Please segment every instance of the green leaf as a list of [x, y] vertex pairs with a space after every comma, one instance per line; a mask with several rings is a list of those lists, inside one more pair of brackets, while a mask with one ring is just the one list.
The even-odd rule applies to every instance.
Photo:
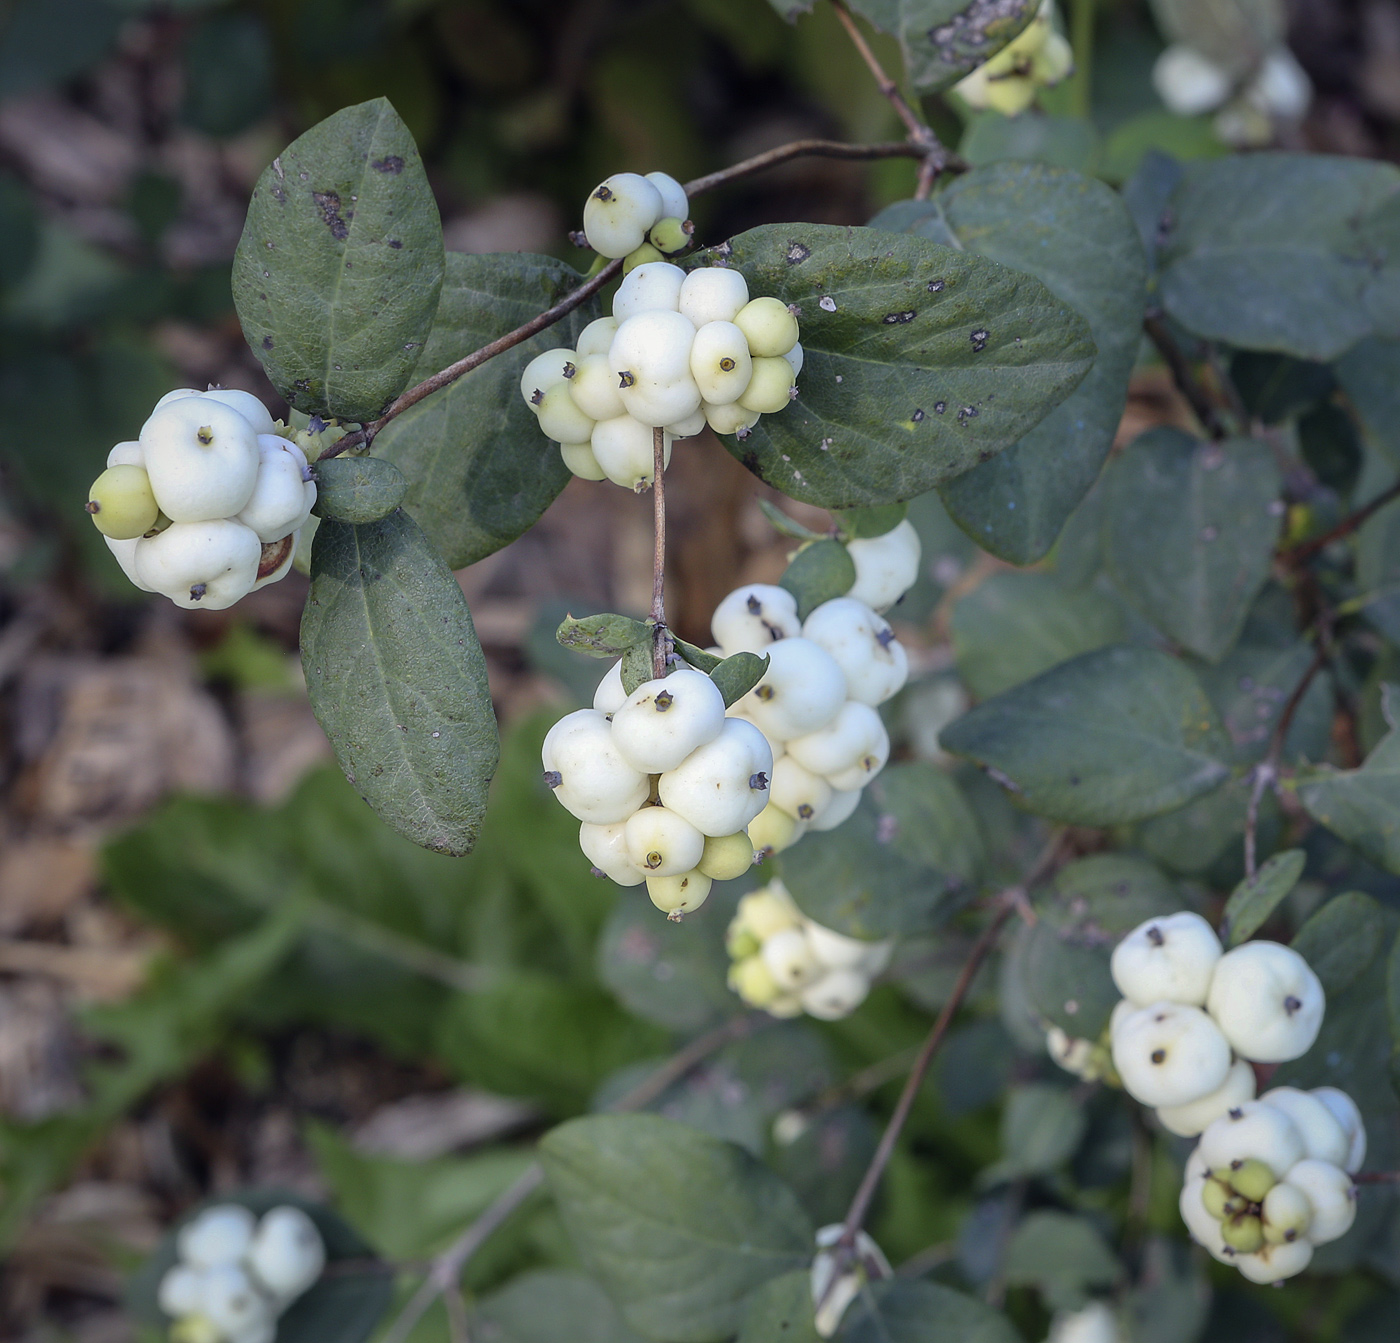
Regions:
[[1199, 441], [1177, 429], [1164, 426], [1140, 436], [1119, 456], [1106, 475], [1105, 564], [1115, 584], [1133, 606], [1166, 635], [1211, 661], [1218, 661], [1237, 640], [1249, 608], [1267, 578], [1284, 506], [1279, 499], [1282, 484], [1272, 451], [1262, 441], [1237, 439], [1219, 443]]
[[1251, 877], [1247, 877], [1236, 886], [1225, 907], [1219, 929], [1222, 941], [1230, 948], [1248, 940], [1270, 917], [1295, 886], [1305, 867], [1306, 855], [1302, 849], [1290, 849], [1273, 855]]
[[1306, 959], [1320, 980], [1329, 999], [1344, 992], [1365, 973], [1384, 946], [1387, 924], [1381, 906], [1370, 896], [1357, 890], [1340, 894], [1328, 901], [1302, 925], [1293, 939], [1291, 946]]
[[613, 612], [579, 618], [569, 616], [560, 624], [556, 632], [557, 642], [563, 647], [597, 658], [615, 659], [637, 645], [644, 645], [650, 650], [653, 626]]
[[621, 676], [624, 690], [629, 696], [641, 685], [652, 679], [654, 670], [653, 651], [652, 646], [639, 644], [628, 648], [622, 657]]
[[1108, 1021], [1113, 1007], [1120, 997], [1109, 971], [1109, 947], [1100, 939], [1082, 939], [1064, 934], [1044, 919], [1032, 927], [1023, 927], [1017, 934], [1006, 964], [1004, 986], [1010, 981], [1017, 984], [1038, 1024], [1047, 1022], [1058, 1026], [1073, 1038], [1096, 1039]]
[[485, 811], [487, 788], [498, 761], [499, 749], [484, 660], [460, 586], [411, 519], [399, 511], [376, 523], [361, 526], [323, 521], [315, 538], [310, 592], [301, 628], [302, 655], [310, 701], [348, 779], [375, 811], [397, 832], [434, 851], [458, 855], [471, 851]]
[[1324, 155], [1258, 153], [1188, 164], [1171, 204], [1172, 224], [1160, 281], [1161, 300], [1167, 312], [1195, 334], [1241, 347], [1328, 362], [1371, 333], [1397, 336], [1385, 291], [1395, 284], [1389, 249], [1368, 236], [1367, 215], [1393, 201], [1400, 186], [1400, 171], [1386, 163]]
[[868, 790], [850, 819], [832, 831], [812, 833], [778, 857], [778, 872], [803, 911], [820, 923], [851, 936], [870, 939], [934, 928], [960, 904], [983, 860], [980, 835], [974, 815], [954, 782], [930, 765], [912, 764], [891, 766]]
[[403, 500], [408, 484], [398, 468], [388, 461], [372, 457], [341, 457], [328, 459], [313, 466], [317, 489], [317, 499], [313, 511], [318, 517], [344, 523], [364, 524], [377, 521], [395, 510]]
[[[399, 465], [411, 483], [405, 505], [454, 569], [464, 567], [503, 547], [533, 525], [571, 479], [557, 446], [541, 432], [536, 417], [520, 395], [519, 380], [526, 363], [545, 350], [572, 346], [581, 328], [599, 314], [592, 301], [538, 335], [483, 364], [406, 411], [376, 436], [375, 451]], [[583, 277], [565, 263], [548, 257], [517, 253], [476, 255], [449, 253], [442, 296], [420, 365], [425, 372], [444, 368], [535, 317], [579, 285]]]
[[813, 1229], [791, 1191], [745, 1150], [653, 1115], [609, 1115], [575, 1119], [551, 1131], [540, 1143], [540, 1152], [565, 1225], [587, 1270], [602, 1282], [632, 1328], [667, 1343], [709, 1343], [732, 1336], [741, 1326], [749, 1297], [769, 1279], [804, 1267], [812, 1252]]
[[770, 659], [767, 654], [760, 655], [742, 650], [724, 659], [710, 673], [711, 679], [721, 692], [726, 707], [731, 706], [751, 690], [767, 671]]
[[838, 1336], [840, 1343], [1019, 1343], [1021, 1336], [1005, 1317], [979, 1301], [935, 1282], [894, 1279], [874, 1285], [850, 1306]]
[[994, 110], [971, 114], [958, 147], [963, 158], [976, 169], [1007, 162], [1073, 170], [1092, 175], [1100, 158], [1101, 138], [1093, 123], [1084, 118], [1046, 114], [1008, 117]]
[[1054, 1309], [1073, 1309], [1083, 1305], [1087, 1288], [1112, 1286], [1121, 1275], [1121, 1267], [1103, 1237], [1087, 1219], [1067, 1213], [1043, 1210], [1030, 1213], [1016, 1229], [1006, 1247], [1004, 1271], [1008, 1284], [1039, 1287]]
[[679, 638], [673, 632], [667, 631], [676, 651], [690, 666], [709, 675], [724, 661], [723, 657], [712, 654], [697, 646]]
[[[1029, 24], [1039, 8], [1038, 0], [1009, 0], [1005, 3], [988, 3], [984, 0], [850, 0], [850, 7], [880, 30], [899, 39], [908, 78], [918, 92], [934, 92], [945, 88], [993, 56]], [[777, 0], [781, 12], [791, 5], [791, 0]]]
[[816, 1331], [810, 1270], [797, 1270], [771, 1279], [754, 1293], [746, 1309], [736, 1343], [820, 1343], [820, 1337]]
[[1387, 1014], [1392, 1044], [1392, 1053], [1390, 1074], [1392, 1085], [1400, 1096], [1400, 937], [1395, 937], [1386, 961], [1386, 998]]
[[1335, 365], [1336, 378], [1347, 395], [1368, 439], [1380, 447], [1393, 463], [1400, 458], [1400, 340], [1389, 340], [1378, 337], [1368, 337], [1355, 344]]
[[951, 515], [978, 544], [1012, 563], [1025, 564], [1045, 556], [1070, 515], [1096, 479], [1111, 446], [1126, 402], [1128, 380], [1139, 348], [1148, 272], [1137, 230], [1122, 197], [1102, 183], [1068, 170], [1018, 162], [978, 169], [959, 178], [933, 201], [900, 203], [883, 212], [872, 224], [912, 232], [936, 242], [946, 242], [1036, 277], [1053, 296], [1087, 322], [1098, 353], [1094, 365], [1077, 388], [1017, 442], [996, 457], [939, 486]]
[[393, 1275], [388, 1266], [374, 1260], [369, 1246], [336, 1213], [291, 1191], [280, 1189], [243, 1189], [215, 1195], [189, 1211], [162, 1239], [158, 1247], [128, 1283], [124, 1303], [137, 1322], [164, 1338], [172, 1322], [156, 1304], [160, 1278], [177, 1263], [177, 1237], [180, 1227], [208, 1206], [238, 1204], [260, 1216], [276, 1206], [289, 1205], [300, 1208], [314, 1222], [326, 1248], [328, 1265], [345, 1264], [339, 1271], [325, 1274], [277, 1320], [277, 1343], [361, 1343], [371, 1335], [393, 1297]]
[[1357, 601], [1367, 621], [1392, 643], [1400, 641], [1400, 517], [1395, 509], [1384, 508], [1366, 521], [1356, 534], [1356, 579], [1362, 594]]
[[989, 576], [954, 604], [951, 621], [952, 640], [959, 675], [977, 698], [985, 699], [1009, 689], [1073, 657], [1122, 640], [1126, 636], [1122, 612], [1113, 599], [1091, 588], [1070, 588], [1049, 574], [1000, 572]]
[[761, 512], [780, 534], [795, 539], [816, 541], [826, 539], [826, 534], [815, 531], [794, 520], [767, 499], [759, 498], [756, 501]]
[[810, 543], [798, 551], [779, 580], [779, 584], [793, 595], [797, 603], [798, 618], [803, 621], [817, 606], [848, 593], [854, 584], [856, 577], [855, 566], [845, 546], [837, 540], [825, 539]]
[[983, 1183], [1051, 1174], [1065, 1164], [1074, 1153], [1085, 1133], [1087, 1118], [1083, 1107], [1065, 1088], [1041, 1084], [1012, 1087], [1003, 1112], [1001, 1134], [1002, 1159], [982, 1174]]
[[844, 540], [873, 537], [887, 534], [904, 520], [908, 512], [908, 502], [899, 502], [893, 504], [839, 511], [835, 515]]
[[1037, 281], [967, 252], [873, 229], [781, 224], [750, 230], [700, 258], [742, 271], [751, 290], [799, 306], [805, 361], [797, 399], [781, 412], [764, 416], [745, 440], [723, 439], [728, 450], [756, 475], [795, 499], [839, 509], [911, 499], [1016, 442], [1085, 377], [1096, 354], [1087, 325]]
[[571, 1343], [643, 1343], [642, 1337], [629, 1328], [605, 1292], [592, 1279], [572, 1270], [542, 1269], [521, 1274], [480, 1302], [471, 1336], [485, 1343], [558, 1343], [565, 1338]]
[[438, 211], [413, 138], [387, 99], [379, 98], [338, 111], [297, 139], [265, 170], [255, 187], [233, 265], [233, 296], [246, 339], [279, 392], [299, 411], [357, 421], [373, 419], [406, 385], [423, 352], [443, 284], [444, 256]]
[[943, 730], [939, 738], [944, 749], [986, 767], [1032, 811], [1066, 822], [1101, 826], [1137, 820], [1172, 809], [1216, 787], [1227, 775], [1228, 742], [1198, 682], [1181, 662], [1154, 649], [1117, 645], [1082, 655], [981, 704]]
[[[1307, 644], [1296, 640], [1276, 648], [1240, 642], [1216, 664], [1201, 664], [1195, 669], [1203, 687], [1214, 705], [1233, 747], [1231, 762], [1237, 766], [1253, 765], [1266, 757], [1272, 737], [1285, 705], [1313, 661], [1314, 649]], [[1290, 764], [1302, 758], [1321, 759], [1329, 746], [1332, 717], [1332, 696], [1327, 673], [1315, 675], [1296, 710], [1283, 746], [1283, 759]]]
[[1384, 737], [1358, 769], [1342, 772], [1323, 765], [1298, 777], [1297, 795], [1304, 808], [1317, 821], [1361, 851], [1370, 861], [1392, 872], [1400, 873], [1400, 733], [1393, 731]]
[[1177, 887], [1153, 864], [1135, 855], [1123, 853], [1092, 854], [1067, 864], [1055, 877], [1052, 899], [1041, 899], [1037, 905], [1045, 920], [1063, 934], [1092, 943], [1110, 945], [1146, 920], [1183, 907]]

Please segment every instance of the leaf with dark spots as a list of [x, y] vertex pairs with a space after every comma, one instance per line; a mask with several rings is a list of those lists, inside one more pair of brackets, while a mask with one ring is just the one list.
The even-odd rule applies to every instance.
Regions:
[[404, 169], [404, 159], [398, 155], [388, 155], [372, 162], [371, 167], [378, 172], [399, 175]]

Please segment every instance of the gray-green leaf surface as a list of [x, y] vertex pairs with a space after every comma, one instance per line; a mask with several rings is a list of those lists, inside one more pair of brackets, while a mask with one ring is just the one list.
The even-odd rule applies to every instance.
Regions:
[[1358, 769], [1343, 772], [1324, 766], [1299, 778], [1298, 798], [1312, 817], [1363, 853], [1368, 859], [1392, 872], [1400, 873], [1400, 732], [1392, 731], [1381, 741]]

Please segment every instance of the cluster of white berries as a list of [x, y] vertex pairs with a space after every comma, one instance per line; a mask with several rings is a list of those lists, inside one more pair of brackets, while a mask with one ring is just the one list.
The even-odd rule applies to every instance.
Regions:
[[753, 864], [754, 849], [745, 829], [764, 807], [774, 762], [767, 740], [751, 723], [726, 715], [723, 695], [706, 674], [687, 667], [642, 684], [629, 696], [622, 687], [620, 662], [603, 678], [592, 707], [567, 714], [548, 732], [541, 752], [546, 781], [565, 808], [580, 821], [580, 847], [598, 872], [627, 887], [645, 882], [654, 905], [676, 918], [701, 906], [714, 880], [736, 877]]
[[823, 1020], [835, 1020], [849, 1015], [867, 998], [872, 980], [886, 968], [893, 951], [893, 939], [871, 942], [845, 936], [817, 923], [802, 913], [780, 879], [742, 897], [726, 934], [726, 947], [732, 961], [727, 982], [744, 1002], [783, 1019], [805, 1013]]
[[1195, 116], [1215, 111], [1214, 129], [1223, 142], [1240, 147], [1258, 147], [1272, 141], [1277, 123], [1292, 124], [1302, 119], [1312, 101], [1311, 81], [1287, 46], [1281, 44], [1266, 52], [1252, 73], [1242, 80], [1187, 43], [1173, 43], [1158, 56], [1152, 72], [1153, 85], [1169, 110], [1180, 116]]
[[1110, 958], [1113, 980], [1124, 996], [1110, 1019], [1112, 1061], [1126, 1091], [1141, 1103], [1155, 1107], [1162, 1125], [1179, 1136], [1195, 1136], [1228, 1111], [1255, 1096], [1255, 1077], [1250, 1062], [1277, 1063], [1302, 1057], [1316, 1039], [1326, 1009], [1323, 988], [1304, 958], [1288, 946], [1254, 940], [1225, 953], [1212, 927], [1196, 913], [1182, 912], [1145, 921], [1121, 940]]
[[664, 174], [622, 174], [611, 177], [593, 192], [585, 209], [585, 234], [603, 256], [626, 256], [626, 273], [612, 304], [612, 316], [591, 322], [580, 334], [575, 349], [549, 349], [524, 368], [519, 388], [546, 436], [560, 443], [561, 456], [573, 474], [589, 480], [610, 480], [630, 490], [644, 489], [655, 478], [654, 430], [663, 431], [663, 468], [674, 440], [697, 435], [707, 424], [717, 432], [746, 436], [763, 413], [774, 413], [790, 404], [803, 359], [796, 316], [778, 298], [751, 297], [742, 274], [720, 266], [687, 271], [662, 259], [662, 252], [679, 251], [690, 235], [678, 226], [688, 205], [682, 187]]
[[725, 597], [712, 616], [712, 636], [723, 655], [746, 651], [769, 656], [770, 665], [756, 686], [730, 708], [730, 715], [752, 721], [768, 739], [774, 760], [768, 806], [748, 829], [758, 852], [780, 852], [811, 830], [832, 830], [856, 810], [863, 787], [885, 766], [890, 740], [877, 708], [902, 688], [908, 673], [907, 654], [880, 612], [894, 604], [917, 579], [921, 550], [917, 531], [906, 520], [882, 536], [850, 540], [846, 546], [856, 568], [856, 582], [847, 594], [820, 604], [799, 622], [795, 597], [782, 587], [759, 584], [743, 586]]
[[1351, 1227], [1356, 1211], [1356, 1190], [1351, 1177], [1365, 1160], [1366, 1136], [1360, 1113], [1351, 1098], [1337, 1088], [1323, 1087], [1309, 1092], [1280, 1086], [1254, 1101], [1243, 1101], [1208, 1126], [1188, 1161], [1178, 1207], [1193, 1237], [1217, 1259], [1235, 1266], [1251, 1281], [1270, 1284], [1305, 1270], [1316, 1246], [1338, 1239]]
[[258, 1219], [242, 1205], [228, 1204], [207, 1208], [188, 1223], [177, 1236], [178, 1262], [160, 1279], [157, 1304], [172, 1320], [171, 1343], [269, 1343], [276, 1336], [276, 1319], [317, 1281], [325, 1264], [325, 1247], [316, 1226], [303, 1210], [289, 1205], [274, 1207]]
[[108, 455], [107, 467], [90, 488], [87, 510], [127, 577], [142, 590], [162, 593], [184, 608], [222, 610], [252, 591], [283, 578], [292, 565], [300, 533], [317, 498], [306, 457], [256, 397], [238, 390], [214, 389], [201, 393], [185, 387], [162, 396], [135, 441], [119, 442]]
[[991, 109], [1007, 116], [1018, 116], [1032, 104], [1040, 87], [1053, 87], [1073, 71], [1073, 52], [1070, 44], [1054, 25], [1053, 0], [1043, 0], [1035, 18], [1013, 41], [955, 85], [954, 89], [970, 107], [978, 110]]

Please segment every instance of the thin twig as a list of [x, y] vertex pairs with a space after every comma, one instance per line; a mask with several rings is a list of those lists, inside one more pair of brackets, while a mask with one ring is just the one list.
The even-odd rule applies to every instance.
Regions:
[[[785, 144], [684, 184], [687, 195], [692, 197], [799, 157], [820, 157], [866, 161], [890, 158], [924, 158], [928, 152], [921, 146], [908, 141], [882, 142], [865, 145], [854, 145], [843, 142], [818, 139], [805, 139]], [[949, 153], [947, 167], [963, 166], [961, 160]]]
[[1373, 500], [1344, 519], [1329, 531], [1320, 536], [1304, 542], [1285, 553], [1284, 558], [1293, 565], [1308, 560], [1334, 542], [1356, 531], [1379, 510], [1400, 498], [1400, 481], [1398, 481]]
[[1203, 427], [1212, 438], [1218, 440], [1228, 437], [1228, 431], [1220, 418], [1219, 413], [1195, 375], [1190, 362], [1173, 337], [1160, 310], [1152, 309], [1144, 317], [1144, 329], [1166, 363], [1178, 389], [1186, 399]]
[[451, 1343], [470, 1343], [466, 1303], [459, 1283], [454, 1281], [444, 1290], [443, 1298], [447, 1316]]
[[654, 545], [653, 564], [653, 594], [650, 614], [653, 622], [653, 677], [658, 678], [665, 677], [666, 671], [668, 638], [666, 629], [664, 599], [664, 577], [666, 550], [666, 519], [664, 485], [665, 447], [665, 431], [661, 426], [653, 427], [653, 464], [654, 468], [653, 491]]
[[1400, 1184], [1400, 1170], [1389, 1170], [1387, 1171], [1378, 1171], [1354, 1173], [1351, 1177], [1354, 1183], [1359, 1185], [1368, 1184], [1380, 1185], [1385, 1184]]
[[[545, 1169], [535, 1160], [510, 1186], [433, 1261], [428, 1273], [381, 1342], [403, 1343], [432, 1303], [459, 1283], [461, 1274], [476, 1251], [542, 1186]], [[642, 1110], [699, 1063], [725, 1045], [755, 1032], [774, 1020], [761, 1012], [739, 1016], [690, 1042], [611, 1107], [620, 1112]]]

